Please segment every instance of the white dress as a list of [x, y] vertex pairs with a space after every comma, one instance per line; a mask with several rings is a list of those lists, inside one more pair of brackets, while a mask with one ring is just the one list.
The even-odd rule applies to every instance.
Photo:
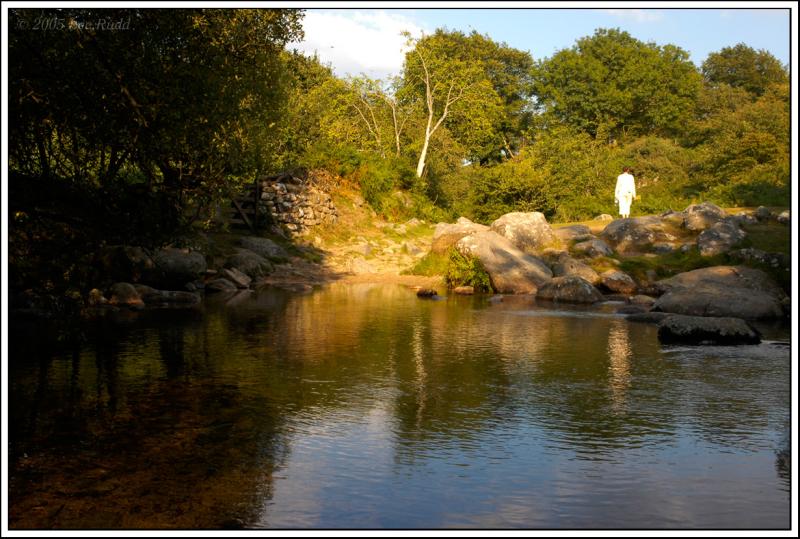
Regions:
[[619, 206], [619, 212], [621, 216], [628, 217], [630, 213], [630, 208], [632, 201], [636, 196], [634, 178], [630, 173], [623, 173], [618, 176], [615, 191], [615, 198], [617, 199]]

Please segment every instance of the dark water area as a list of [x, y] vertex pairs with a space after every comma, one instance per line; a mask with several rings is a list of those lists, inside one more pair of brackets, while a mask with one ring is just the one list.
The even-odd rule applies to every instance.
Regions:
[[334, 284], [304, 295], [274, 290], [210, 300], [200, 310], [183, 313], [164, 311], [144, 312], [129, 320], [85, 325], [79, 339], [58, 339], [46, 327], [9, 321], [9, 528], [572, 528], [789, 528], [791, 476], [779, 453], [790, 445], [791, 365], [788, 327], [761, 327], [767, 340], [756, 346], [724, 347], [660, 346], [655, 326], [631, 323], [606, 308], [565, 307], [516, 297], [494, 304], [485, 297], [450, 297], [439, 301], [421, 300], [402, 286]]

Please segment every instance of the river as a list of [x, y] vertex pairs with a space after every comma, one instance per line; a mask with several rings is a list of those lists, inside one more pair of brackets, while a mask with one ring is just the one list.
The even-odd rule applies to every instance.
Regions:
[[581, 529], [788, 528], [790, 524], [790, 474], [778, 455], [788, 444], [791, 405], [791, 363], [788, 327], [764, 327], [765, 342], [756, 346], [722, 347], [661, 346], [654, 325], [629, 323], [612, 306], [570, 308], [513, 296], [496, 303], [483, 296], [422, 300], [400, 285], [332, 284], [304, 295], [271, 289], [229, 298], [212, 298], [197, 312], [151, 311], [112, 322], [93, 323], [61, 337], [44, 326], [11, 322], [9, 347], [9, 525], [12, 529], [35, 528], [534, 528]]

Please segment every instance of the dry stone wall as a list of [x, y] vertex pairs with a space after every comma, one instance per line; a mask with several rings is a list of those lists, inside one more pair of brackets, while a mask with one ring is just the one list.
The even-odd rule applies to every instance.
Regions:
[[291, 175], [280, 175], [282, 176], [262, 178], [261, 183], [261, 210], [274, 222], [292, 235], [301, 235], [308, 232], [310, 228], [323, 224], [335, 223], [338, 218], [338, 212], [329, 194], [323, 189], [315, 184], [312, 177], [305, 179]]

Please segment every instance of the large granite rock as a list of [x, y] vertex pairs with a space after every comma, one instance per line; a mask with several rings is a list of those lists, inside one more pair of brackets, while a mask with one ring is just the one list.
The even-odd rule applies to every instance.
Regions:
[[715, 266], [682, 273], [665, 280], [658, 281], [657, 285], [664, 293], [655, 303], [653, 310], [695, 316], [730, 317], [749, 319], [765, 319], [782, 317], [787, 303], [785, 293], [769, 276], [762, 271], [742, 266]]
[[165, 248], [155, 253], [153, 257], [154, 267], [152, 271], [147, 271], [142, 280], [147, 283], [165, 288], [175, 288], [182, 287], [187, 283], [195, 280], [206, 271], [207, 267], [204, 255], [197, 251], [191, 251], [187, 249]]
[[790, 214], [790, 210], [785, 210], [777, 216], [777, 220], [779, 223], [788, 225], [789, 224], [791, 219]]
[[497, 292], [518, 294], [527, 293], [536, 293], [539, 287], [548, 281], [552, 276], [552, 272], [546, 264], [538, 258], [524, 252], [519, 249], [507, 239], [490, 230], [487, 230], [462, 237], [456, 244], [456, 248], [462, 255], [475, 257], [479, 259], [490, 277], [492, 286]]
[[445, 223], [438, 223], [435, 228], [431, 246], [431, 252], [439, 254], [444, 254], [461, 239], [466, 236], [490, 229], [487, 226], [475, 223], [461, 216], [455, 224]]
[[246, 236], [241, 238], [240, 243], [241, 247], [249, 250], [257, 254], [262, 257], [273, 261], [280, 262], [288, 260], [289, 256], [288, 252], [282, 247], [270, 239], [254, 236]]
[[265, 258], [248, 249], [236, 248], [234, 254], [230, 255], [225, 263], [225, 268], [236, 268], [253, 279], [257, 279], [270, 273], [273, 269], [272, 263]]
[[550, 246], [556, 242], [556, 238], [544, 215], [539, 212], [511, 212], [500, 217], [491, 224], [490, 229], [509, 240], [520, 250], [530, 253], [535, 253], [542, 249]]
[[542, 299], [560, 302], [579, 303], [593, 303], [604, 300], [602, 294], [589, 282], [576, 275], [567, 275], [569, 276], [556, 277], [541, 286], [537, 293], [537, 299]]
[[709, 202], [702, 202], [704, 203], [691, 205], [686, 208], [683, 213], [685, 214], [684, 225], [686, 229], [698, 232], [709, 228], [726, 217], [725, 211], [721, 208]]
[[638, 287], [635, 281], [627, 274], [621, 271], [612, 269], [604, 272], [600, 275], [601, 283], [604, 287], [612, 292], [627, 295], [632, 295], [636, 293]]
[[620, 254], [642, 253], [649, 251], [654, 243], [673, 240], [673, 238], [663, 231], [664, 224], [658, 216], [647, 216], [634, 218], [618, 219], [608, 224], [599, 237]]
[[727, 218], [718, 221], [713, 225], [700, 233], [697, 239], [697, 246], [702, 256], [712, 256], [730, 251], [735, 246], [745, 239], [747, 235], [739, 226], [738, 221], [732, 218]]
[[578, 276], [594, 285], [598, 284], [601, 279], [596, 271], [586, 264], [564, 253], [559, 256], [557, 260], [552, 266], [553, 275], [557, 277], [572, 275]]
[[658, 338], [663, 343], [676, 343], [700, 345], [722, 345], [757, 344], [761, 341], [759, 332], [749, 325], [745, 320], [729, 317], [708, 317], [677, 315], [670, 315], [659, 322], [658, 331]]
[[593, 235], [588, 226], [582, 225], [571, 225], [566, 227], [556, 228], [553, 229], [553, 233], [561, 242], [578, 242], [593, 239]]

